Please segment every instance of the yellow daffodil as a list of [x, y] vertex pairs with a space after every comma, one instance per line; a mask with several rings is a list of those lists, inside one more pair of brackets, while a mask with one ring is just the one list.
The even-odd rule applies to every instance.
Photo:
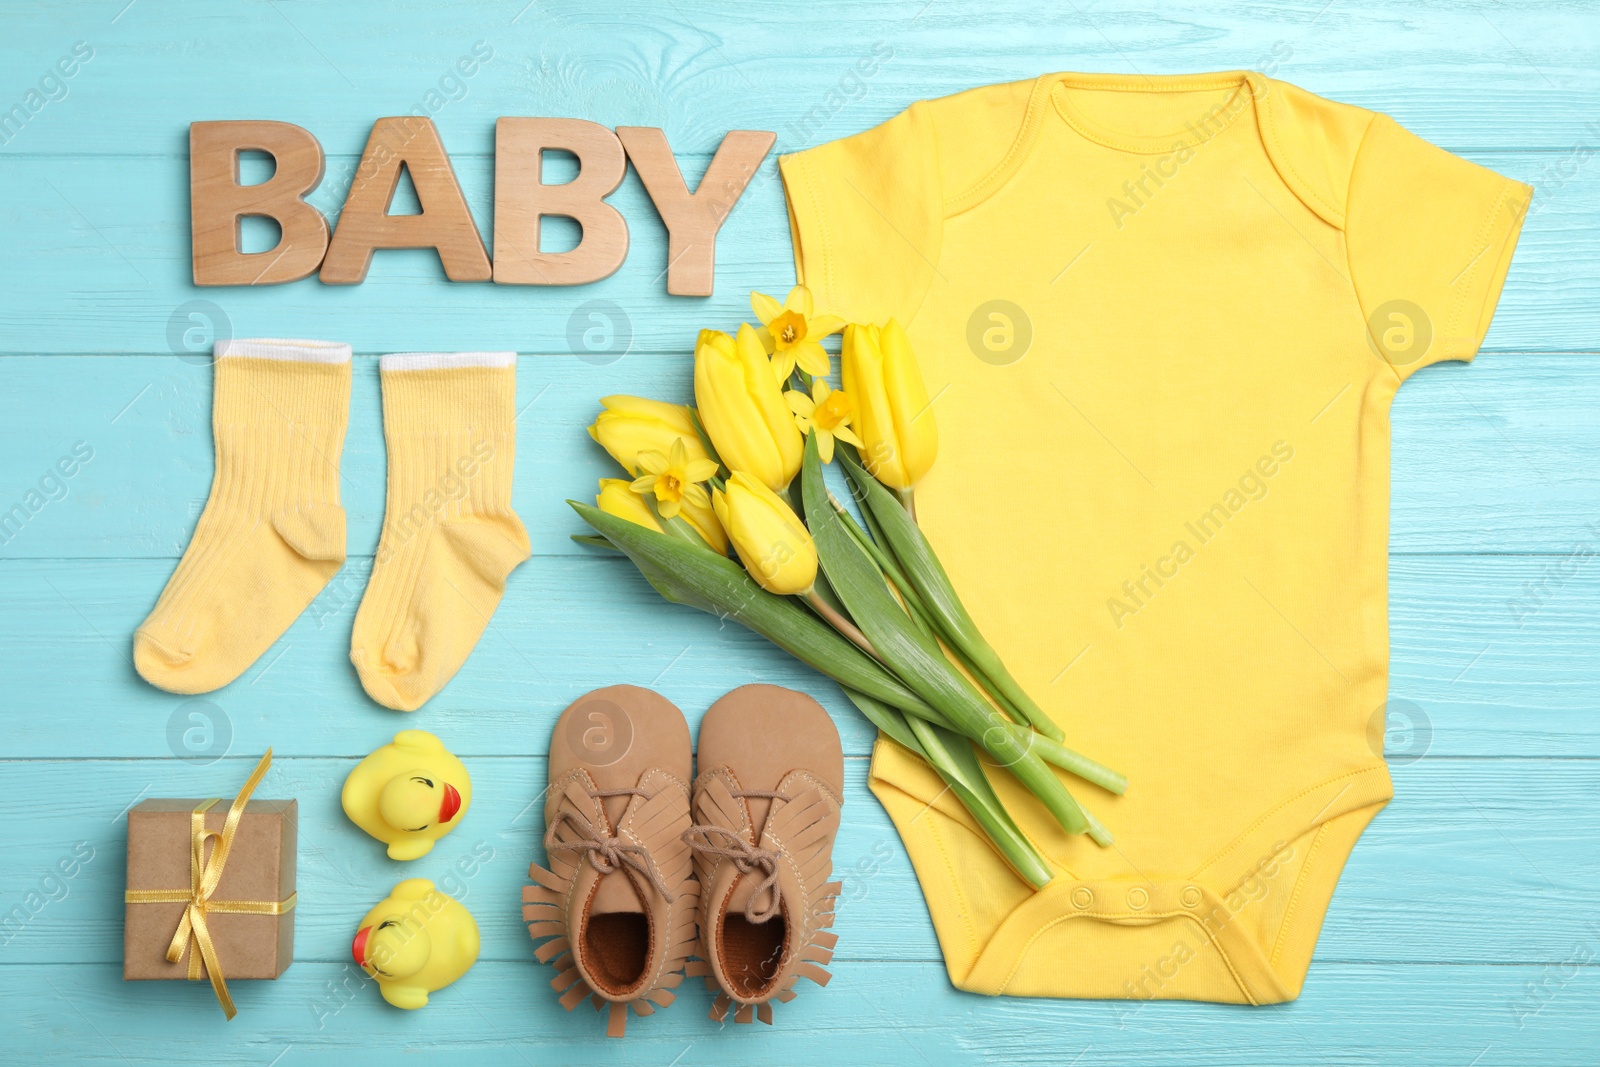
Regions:
[[713, 493], [714, 509], [751, 576], [767, 591], [781, 595], [804, 594], [812, 591], [817, 575], [818, 557], [810, 534], [788, 503], [762, 482], [743, 471], [734, 470], [723, 491]]
[[681, 504], [687, 503], [700, 508], [708, 507], [710, 502], [705, 489], [699, 484], [716, 473], [719, 465], [708, 459], [690, 459], [682, 438], [672, 442], [670, 454], [652, 450], [641, 451], [636, 455], [640, 474], [631, 484], [632, 492], [642, 495], [648, 493], [654, 496], [658, 511], [664, 519], [678, 515]]
[[854, 324], [845, 329], [842, 345], [841, 375], [843, 387], [855, 405], [854, 428], [865, 443], [861, 456], [868, 470], [884, 484], [902, 492], [913, 487], [931, 467], [937, 454], [937, 429], [922, 377], [905, 331], [894, 318], [881, 329]]
[[780, 490], [788, 485], [800, 468], [805, 446], [783, 397], [780, 383], [772, 377], [769, 361], [753, 328], [742, 324], [735, 339], [720, 331], [702, 330], [695, 351], [694, 386], [699, 416], [717, 452], [729, 469], [741, 469], [773, 490]]
[[661, 532], [661, 527], [645, 502], [630, 489], [630, 483], [623, 479], [600, 479], [596, 506], [602, 511], [641, 526]]
[[590, 436], [633, 476], [638, 476], [637, 454], [642, 451], [651, 450], [667, 455], [676, 441], [682, 441], [690, 460], [703, 460], [709, 458], [693, 426], [687, 406], [624, 395], [614, 395], [601, 398], [603, 410], [588, 429]]
[[[627, 479], [600, 479], [596, 504], [599, 510], [657, 532], [666, 532], [641, 496], [633, 492]], [[728, 538], [709, 501], [702, 507], [684, 500], [678, 514], [710, 547], [720, 554], [726, 555], [729, 547]]]
[[823, 463], [831, 463], [834, 453], [835, 437], [861, 448], [865, 447], [848, 425], [856, 413], [849, 394], [841, 390], [833, 390], [827, 381], [819, 377], [813, 380], [811, 397], [797, 390], [788, 391], [785, 396], [794, 415], [796, 424], [802, 433], [816, 433], [820, 458]]
[[812, 294], [806, 286], [798, 285], [790, 291], [782, 306], [771, 296], [755, 291], [751, 292], [751, 307], [762, 325], [756, 332], [766, 352], [771, 354], [773, 372], [780, 384], [787, 382], [797, 364], [812, 376], [826, 376], [829, 372], [829, 358], [819, 341], [845, 327], [844, 320], [834, 315], [815, 313]]

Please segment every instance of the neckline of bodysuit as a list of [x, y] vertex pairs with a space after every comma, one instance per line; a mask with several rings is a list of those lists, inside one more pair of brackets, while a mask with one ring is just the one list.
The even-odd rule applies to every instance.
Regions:
[[[1193, 75], [1137, 76], [1071, 73], [1048, 76], [1050, 99], [1062, 120], [1084, 138], [1112, 149], [1141, 154], [1155, 154], [1195, 147], [1225, 130], [1262, 95], [1265, 80], [1251, 71], [1231, 71]], [[1072, 89], [1145, 93], [1189, 93], [1231, 89], [1235, 91], [1218, 104], [1187, 118], [1178, 130], [1147, 134], [1108, 127], [1086, 115], [1073, 99]]]

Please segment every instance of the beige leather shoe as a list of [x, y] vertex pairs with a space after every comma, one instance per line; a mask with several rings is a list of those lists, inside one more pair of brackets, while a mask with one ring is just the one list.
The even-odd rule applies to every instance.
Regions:
[[702, 975], [717, 995], [709, 1017], [722, 1022], [733, 1007], [735, 1022], [772, 1021], [771, 1000], [790, 1001], [799, 977], [825, 985], [837, 935], [829, 933], [840, 883], [829, 881], [843, 789], [843, 759], [839, 734], [825, 710], [807, 695], [771, 685], [747, 685], [724, 696], [706, 713], [700, 728], [699, 771], [694, 790], [694, 825], [683, 837], [692, 846], [700, 887], [700, 960], [689, 964], [690, 975]]
[[524, 915], [533, 938], [544, 942], [536, 951], [537, 958], [560, 969], [552, 983], [568, 1011], [590, 997], [598, 1010], [609, 1007], [608, 1036], [623, 1037], [629, 1005], [641, 1017], [670, 1004], [694, 944], [698, 894], [690, 848], [683, 836], [690, 826], [691, 743], [688, 727], [679, 709], [656, 693], [632, 686], [612, 686], [582, 696], [562, 713], [552, 735], [545, 809], [547, 869], [533, 864], [529, 873], [535, 884], [523, 887]]

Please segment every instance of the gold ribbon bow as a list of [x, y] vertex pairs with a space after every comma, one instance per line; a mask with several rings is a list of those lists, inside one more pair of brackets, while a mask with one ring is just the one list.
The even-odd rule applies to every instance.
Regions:
[[[211, 899], [220, 881], [247, 801], [271, 765], [271, 752], [269, 748], [228, 809], [222, 833], [205, 830], [205, 815], [221, 799], [213, 798], [200, 802], [191, 813], [191, 884], [188, 889], [126, 890], [126, 903], [186, 903], [165, 958], [171, 963], [180, 960], [191, 938], [196, 946], [189, 956], [187, 979], [200, 980], [202, 958], [216, 996], [229, 1021], [237, 1014], [229, 993], [206, 920], [209, 913], [280, 915], [294, 908], [298, 894], [292, 893], [283, 901], [231, 901]], [[206, 853], [206, 840], [217, 839], [208, 860]]]

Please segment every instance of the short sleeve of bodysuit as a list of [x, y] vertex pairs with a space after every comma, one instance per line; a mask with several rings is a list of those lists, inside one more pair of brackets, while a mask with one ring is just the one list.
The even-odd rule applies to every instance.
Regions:
[[1487, 332], [1529, 201], [1529, 188], [1451, 154], [1411, 134], [1385, 115], [1374, 115], [1356, 156], [1350, 183], [1346, 233], [1353, 281], [1375, 345], [1403, 377], [1438, 360], [1472, 360]]
[[918, 103], [874, 129], [783, 159], [781, 167], [790, 203], [791, 232], [798, 262], [804, 263], [804, 280], [822, 306], [855, 321], [880, 321], [892, 316], [909, 319], [940, 254], [941, 190], [933, 128], [927, 105]]
[[1033, 81], [983, 87], [938, 100], [919, 102], [875, 128], [781, 159], [780, 166], [789, 203], [789, 215], [798, 271], [821, 305], [854, 321], [881, 323], [892, 316], [906, 322], [913, 318], [938, 270], [945, 217], [979, 194], [1016, 141], [1029, 112], [1027, 101]]
[[1382, 748], [1388, 685], [1389, 403], [1418, 367], [1474, 357], [1490, 326], [1532, 190], [1423, 141], [1384, 116], [1248, 72], [1167, 76], [1056, 74], [918, 103], [876, 128], [781, 159], [798, 274], [822, 309], [861, 323], [900, 319], [919, 359], [939, 432], [939, 458], [916, 490], [919, 520], [979, 628], [1029, 694], [1064, 728], [1067, 744], [1127, 774], [1132, 786], [1117, 797], [1072, 778], [1063, 781], [1117, 838], [1113, 849], [1067, 833], [1001, 768], [986, 772], [1007, 808], [1052, 867], [1051, 882], [1035, 891], [1000, 859], [936, 773], [890, 740], [877, 742], [869, 783], [897, 826], [923, 889], [952, 982], [983, 994], [1274, 1003], [1297, 997], [1344, 859], [1393, 791]]

